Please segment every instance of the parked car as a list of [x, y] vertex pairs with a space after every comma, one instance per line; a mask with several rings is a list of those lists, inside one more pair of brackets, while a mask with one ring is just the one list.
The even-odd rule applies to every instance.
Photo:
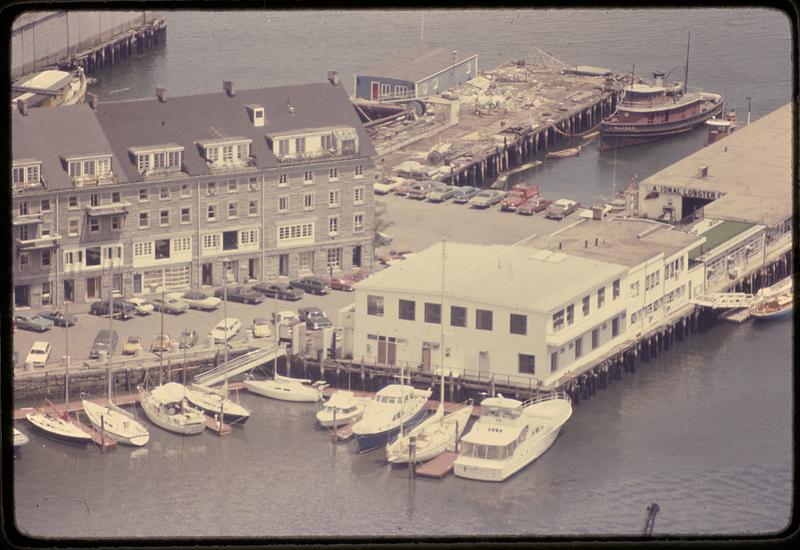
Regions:
[[392, 191], [399, 185], [405, 181], [404, 178], [395, 176], [389, 177], [381, 178], [375, 181], [373, 185], [373, 190], [374, 194], [382, 195], [386, 195]]
[[142, 337], [136, 336], [129, 336], [126, 342], [123, 346], [122, 351], [122, 355], [135, 355], [137, 350], [144, 351], [144, 341]]
[[413, 185], [415, 186], [416, 180], [410, 179], [406, 179], [394, 187], [393, 191], [395, 195], [403, 196], [407, 196]]
[[45, 366], [51, 352], [51, 346], [48, 342], [42, 341], [35, 341], [32, 346], [25, 360], [25, 364], [31, 364], [35, 367], [43, 367]]
[[545, 210], [552, 204], [551, 200], [539, 198], [534, 198], [528, 200], [517, 208], [517, 213], [523, 215], [532, 215], [538, 212]]
[[440, 203], [448, 200], [454, 197], [458, 189], [457, 187], [441, 183], [435, 183], [427, 194], [426, 197], [428, 201]]
[[304, 290], [306, 292], [313, 294], [321, 295], [329, 293], [330, 289], [323, 279], [317, 277], [310, 276], [290, 281], [290, 287], [297, 288]]
[[469, 200], [469, 205], [474, 208], [487, 208], [501, 201], [505, 197], [506, 193], [503, 191], [492, 189], [483, 189]]
[[181, 333], [180, 339], [178, 341], [179, 345], [179, 349], [187, 349], [193, 347], [197, 342], [199, 338], [199, 334], [196, 330], [192, 329], [184, 329]]
[[178, 293], [170, 294], [169, 296], [186, 302], [190, 308], [205, 311], [212, 311], [217, 309], [222, 304], [222, 300], [216, 297], [208, 295], [199, 291], [190, 291], [182, 294]]
[[70, 314], [68, 315], [57, 309], [48, 311], [38, 313], [38, 315], [44, 319], [51, 321], [56, 326], [62, 327], [73, 326], [77, 323], [77, 316]]
[[[115, 301], [113, 305], [115, 319], [127, 320], [135, 315], [135, 307], [130, 304], [118, 301]], [[89, 313], [93, 315], [102, 316], [109, 316], [109, 305], [108, 301], [103, 300], [101, 301], [93, 302], [90, 306]]]
[[89, 354], [89, 359], [98, 359], [100, 351], [104, 351], [109, 354], [113, 354], [116, 348], [118, 341], [118, 333], [114, 330], [110, 331], [107, 329], [101, 329], [96, 336]]
[[311, 330], [317, 330], [326, 327], [330, 327], [333, 325], [331, 321], [320, 308], [315, 307], [299, 308], [298, 311], [298, 315], [300, 320], [306, 323], [307, 328]]
[[261, 317], [257, 317], [252, 320], [251, 328], [254, 338], [266, 338], [270, 337], [272, 333], [270, 325], [266, 318]]
[[152, 303], [155, 311], [161, 312], [163, 309], [163, 312], [175, 315], [186, 312], [189, 308], [189, 304], [182, 300], [169, 296], [163, 297], [159, 296], [152, 299]]
[[519, 184], [512, 187], [508, 194], [503, 199], [500, 204], [501, 211], [516, 211], [519, 206], [532, 199], [539, 196], [539, 189], [538, 185], [526, 186], [528, 185]]
[[365, 279], [370, 276], [371, 272], [361, 269], [356, 270], [346, 275], [344, 277], [354, 283]]
[[419, 200], [424, 200], [427, 194], [432, 190], [433, 186], [433, 181], [421, 181], [413, 184], [406, 195], [407, 198]]
[[154, 336], [150, 348], [150, 352], [169, 352], [171, 348], [171, 340], [168, 334], [159, 334]]
[[[262, 293], [242, 286], [233, 286], [231, 287], [227, 287], [227, 299], [230, 301], [256, 305], [264, 301], [264, 297]], [[225, 287], [215, 290], [214, 294], [217, 298], [224, 299], [225, 293]]]
[[333, 290], [337, 290], [341, 291], [350, 292], [354, 291], [353, 282], [345, 277], [331, 277], [327, 282], [329, 287]]
[[292, 301], [300, 300], [305, 293], [302, 289], [296, 288], [292, 288], [289, 284], [278, 282], [263, 282], [255, 284], [251, 288], [256, 291], [261, 292], [265, 297], [272, 298], [277, 298], [281, 300]]
[[212, 340], [213, 343], [222, 343], [226, 342], [232, 338], [238, 333], [242, 326], [240, 321], [235, 318], [226, 318], [222, 320], [210, 331], [209, 336]]
[[559, 199], [549, 205], [546, 211], [546, 217], [554, 219], [562, 219], [576, 210], [578, 206], [578, 202], [568, 199]]
[[16, 327], [37, 332], [43, 332], [50, 329], [54, 325], [53, 321], [47, 319], [36, 313], [30, 312], [20, 312], [15, 314], [14, 321]]
[[136, 315], [148, 315], [154, 311], [154, 307], [152, 303], [143, 298], [137, 297], [129, 298], [123, 300], [129, 304], [134, 307]]
[[462, 186], [457, 188], [452, 199], [454, 203], [464, 204], [468, 202], [469, 200], [480, 192], [480, 189], [472, 186]]
[[402, 250], [397, 250], [391, 249], [388, 253], [377, 256], [376, 258], [381, 264], [387, 265], [396, 260], [404, 260], [407, 254], [412, 254], [412, 251], [404, 249]]

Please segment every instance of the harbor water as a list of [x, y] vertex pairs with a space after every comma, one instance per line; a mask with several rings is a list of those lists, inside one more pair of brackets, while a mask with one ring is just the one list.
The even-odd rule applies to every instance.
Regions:
[[[678, 344], [578, 406], [553, 447], [531, 465], [502, 484], [476, 482], [450, 476], [441, 480], [409, 479], [407, 469], [388, 466], [381, 451], [359, 455], [353, 443], [335, 443], [314, 425], [315, 404], [281, 403], [241, 391], [240, 400], [253, 411], [247, 425], [222, 438], [209, 433], [184, 438], [149, 425], [151, 440], [145, 448], [120, 447], [110, 452], [49, 442], [19, 423], [32, 439], [14, 465], [15, 520], [19, 529], [30, 536], [63, 538], [262, 537], [399, 537], [509, 535], [544, 536], [639, 535], [650, 503], [659, 503], [654, 535], [747, 535], [775, 533], [787, 527], [792, 513], [793, 470], [792, 411], [793, 322], [771, 323], [721, 324]], [[534, 44], [572, 65], [594, 65], [644, 74], [684, 64], [688, 29], [692, 42], [688, 85], [725, 94], [740, 126], [745, 124], [750, 96], [753, 120], [789, 102], [791, 93], [790, 27], [787, 19], [774, 10], [692, 10], [426, 11], [423, 34], [428, 45], [479, 52], [481, 68], [526, 57]], [[95, 91], [101, 101], [150, 97], [158, 84], [172, 96], [220, 91], [224, 80], [234, 80], [238, 89], [324, 80], [327, 68], [337, 69], [350, 92], [356, 70], [374, 65], [393, 50], [413, 44], [420, 36], [421, 13], [408, 11], [332, 12], [166, 12], [168, 45], [99, 73]], [[704, 130], [680, 138], [600, 155], [593, 142], [578, 157], [545, 164], [534, 176], [544, 196], [575, 198], [587, 204], [611, 196], [614, 184], [625, 185], [633, 174], [642, 179], [703, 146]], [[670, 79], [682, 78], [682, 67]]]

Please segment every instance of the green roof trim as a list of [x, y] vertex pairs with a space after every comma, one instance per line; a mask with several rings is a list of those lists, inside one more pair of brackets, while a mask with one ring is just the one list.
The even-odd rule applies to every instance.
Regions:
[[729, 221], [722, 221], [701, 235], [706, 237], [706, 242], [695, 248], [689, 251], [688, 257], [689, 261], [693, 261], [704, 254], [754, 226], [752, 223]]

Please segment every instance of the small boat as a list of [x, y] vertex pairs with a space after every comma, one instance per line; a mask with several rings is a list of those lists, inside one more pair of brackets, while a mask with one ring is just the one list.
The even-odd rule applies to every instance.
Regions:
[[17, 107], [17, 102], [24, 101], [27, 107], [52, 107], [62, 105], [73, 105], [82, 103], [85, 97], [87, 88], [87, 79], [82, 68], [78, 67], [70, 72], [52, 69], [42, 71], [22, 76], [11, 85], [12, 93], [11, 107]]
[[351, 391], [339, 390], [332, 394], [328, 400], [324, 404], [323, 408], [316, 413], [316, 419], [322, 427], [334, 427], [334, 422], [338, 426], [352, 423], [360, 420], [367, 405], [373, 399], [366, 397], [356, 397]]
[[460, 452], [454, 464], [454, 472], [457, 476], [484, 481], [502, 481], [525, 467], [542, 454], [553, 444], [563, 425], [572, 415], [572, 402], [566, 393], [558, 392], [537, 397], [524, 402], [504, 397], [500, 394], [496, 397], [486, 398], [481, 404], [481, 416], [467, 435], [462, 439]]
[[402, 429], [414, 427], [424, 419], [426, 414], [426, 403], [431, 394], [431, 389], [420, 390], [409, 385], [391, 384], [378, 391], [373, 402], [368, 404], [360, 420], [354, 424], [352, 430], [357, 440], [359, 452], [365, 452], [386, 446]]
[[442, 403], [435, 413], [405, 435], [399, 437], [387, 446], [387, 460], [391, 463], [407, 463], [411, 462], [410, 447], [411, 438], [415, 438], [414, 461], [423, 462], [434, 458], [447, 451], [455, 451], [456, 444], [464, 432], [473, 409], [471, 398], [465, 404], [445, 415]]
[[546, 156], [548, 158], [563, 158], [575, 156], [579, 155], [582, 149], [580, 145], [575, 147], [564, 149], [558, 151], [548, 152]]
[[193, 435], [201, 433], [207, 425], [205, 413], [191, 406], [185, 397], [185, 386], [174, 382], [169, 382], [149, 390], [139, 386], [140, 403], [148, 419], [156, 425], [166, 430], [183, 435]]
[[23, 446], [27, 444], [29, 440], [28, 436], [16, 428], [13, 428], [13, 444], [14, 452], [18, 454], [20, 453]]
[[149, 440], [149, 433], [143, 422], [129, 412], [110, 401], [103, 404], [84, 399], [82, 405], [87, 417], [95, 429], [102, 432], [118, 443], [135, 446], [144, 446]]
[[40, 408], [39, 410], [26, 414], [26, 420], [44, 436], [57, 441], [82, 445], [92, 441], [91, 436], [85, 431], [71, 421], [57, 414]]
[[225, 423], [230, 424], [242, 425], [250, 418], [250, 411], [240, 404], [228, 398], [226, 390], [218, 390], [198, 385], [193, 385], [186, 389], [186, 398], [192, 405], [201, 410], [206, 414], [213, 417], [221, 417]]
[[244, 381], [245, 387], [252, 392], [267, 397], [286, 401], [299, 402], [316, 402], [322, 400], [323, 396], [322, 391], [323, 382], [319, 382], [312, 384], [311, 380], [292, 378], [276, 374], [273, 379], [261, 380], [248, 379]]
[[793, 313], [793, 294], [792, 279], [789, 277], [780, 281], [768, 289], [762, 289], [756, 296], [756, 300], [751, 305], [749, 309], [750, 316], [757, 322], [783, 319], [791, 317]]
[[718, 119], [714, 117], [706, 121], [705, 123], [708, 128], [708, 133], [707, 140], [705, 145], [710, 145], [731, 134], [736, 130], [736, 126], [735, 122], [736, 116], [734, 111], [730, 111], [724, 118]]

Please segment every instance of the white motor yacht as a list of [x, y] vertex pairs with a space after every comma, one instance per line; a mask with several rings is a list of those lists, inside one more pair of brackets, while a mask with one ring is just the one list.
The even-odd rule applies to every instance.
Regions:
[[366, 397], [356, 397], [351, 391], [339, 390], [331, 395], [329, 399], [325, 402], [324, 407], [316, 413], [317, 420], [322, 427], [330, 427], [334, 426], [334, 419], [337, 426], [341, 426], [355, 422], [361, 418], [365, 408], [373, 399]]
[[542, 454], [553, 444], [563, 425], [572, 415], [572, 406], [570, 398], [562, 392], [535, 397], [525, 402], [501, 396], [487, 398], [481, 404], [481, 416], [467, 435], [462, 438], [460, 452], [454, 464], [454, 472], [457, 476], [486, 481], [502, 481], [526, 466]]
[[353, 425], [353, 432], [357, 439], [359, 452], [365, 452], [386, 446], [402, 429], [410, 429], [418, 424], [425, 418], [427, 401], [431, 394], [431, 389], [421, 390], [409, 385], [391, 384], [378, 391], [373, 402], [368, 404], [360, 420]]
[[201, 433], [207, 425], [206, 417], [203, 412], [191, 406], [185, 397], [185, 386], [174, 382], [170, 382], [149, 390], [139, 387], [140, 402], [143, 410], [150, 421], [162, 428], [183, 435], [193, 435]]

